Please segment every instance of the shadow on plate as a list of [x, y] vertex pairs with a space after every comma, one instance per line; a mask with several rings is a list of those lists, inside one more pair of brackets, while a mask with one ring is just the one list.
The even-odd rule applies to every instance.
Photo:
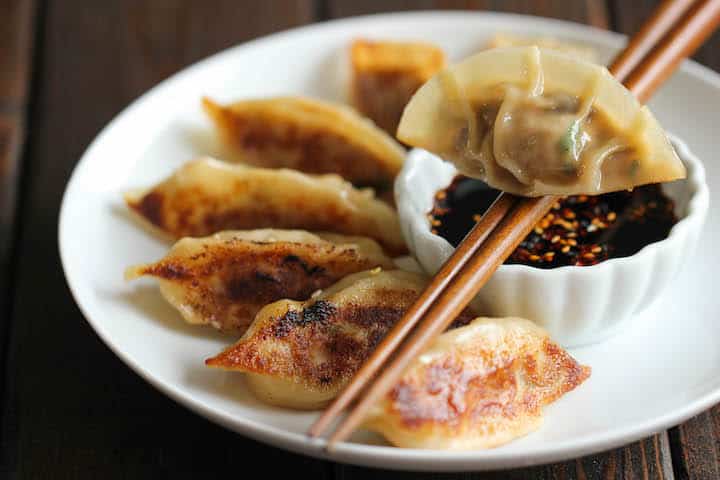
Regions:
[[145, 317], [152, 320], [166, 329], [187, 335], [221, 342], [228, 345], [236, 340], [235, 336], [221, 333], [214, 330], [209, 326], [190, 324], [184, 321], [180, 313], [171, 306], [162, 296], [157, 286], [139, 284], [130, 291], [115, 295], [138, 311]]
[[187, 150], [193, 152], [190, 156], [182, 161], [188, 161], [201, 156], [208, 156], [231, 163], [242, 163], [242, 160], [236, 151], [224, 145], [218, 138], [213, 126], [188, 125], [184, 124], [176, 126], [175, 130], [179, 131], [177, 135], [184, 145]]
[[[195, 388], [201, 389], [213, 395], [254, 410], [260, 411], [266, 414], [272, 414], [274, 418], [283, 417], [279, 420], [288, 430], [300, 433], [308, 429], [314, 419], [319, 415], [320, 411], [316, 410], [311, 411], [297, 410], [274, 406], [264, 403], [255, 397], [246, 385], [243, 374], [213, 369], [201, 366], [191, 366], [186, 370], [185, 383]], [[375, 445], [387, 445], [383, 438], [375, 433], [359, 430], [350, 437], [351, 442]]]
[[151, 235], [155, 239], [159, 240], [167, 244], [173, 244], [177, 240], [172, 236], [155, 226], [140, 215], [126, 206], [124, 202], [122, 203], [114, 203], [109, 207], [110, 213], [113, 217], [116, 217], [122, 221], [130, 224]]

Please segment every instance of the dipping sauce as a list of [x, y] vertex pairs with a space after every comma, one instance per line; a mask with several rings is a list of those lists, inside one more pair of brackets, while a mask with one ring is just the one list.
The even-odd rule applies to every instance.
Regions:
[[[522, 264], [540, 268], [551, 268], [563, 266], [590, 266], [611, 258], [631, 256], [647, 245], [667, 238], [670, 230], [677, 222], [673, 200], [666, 196], [658, 183], [638, 187], [631, 191], [620, 191], [594, 196], [582, 195], [566, 197], [554, 205], [552, 209], [536, 226], [507, 260], [505, 264]], [[479, 180], [458, 175], [448, 187], [436, 193], [433, 208], [429, 215], [433, 233], [442, 236], [454, 246], [458, 245], [480, 217], [500, 193]]]

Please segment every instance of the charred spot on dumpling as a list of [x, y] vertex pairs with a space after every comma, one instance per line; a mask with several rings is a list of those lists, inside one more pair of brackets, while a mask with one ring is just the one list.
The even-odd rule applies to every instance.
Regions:
[[163, 205], [165, 196], [159, 192], [150, 192], [143, 196], [138, 202], [129, 204], [131, 207], [153, 224], [159, 227], [163, 227], [165, 217], [164, 219]]
[[322, 266], [316, 265], [310, 265], [306, 262], [296, 255], [286, 255], [283, 260], [283, 264], [290, 264], [295, 263], [301, 267], [306, 274], [310, 276], [320, 274], [325, 270]]
[[337, 312], [337, 308], [329, 302], [324, 300], [318, 300], [304, 310], [302, 315], [304, 323], [320, 323], [329, 321], [332, 316]]
[[317, 323], [327, 323], [331, 318], [337, 312], [337, 308], [329, 302], [323, 300], [319, 300], [304, 308], [302, 311], [294, 310], [289, 310], [282, 316], [276, 319], [274, 324], [271, 329], [273, 337], [280, 338], [286, 337], [293, 329], [302, 328]]
[[[402, 316], [404, 310], [396, 308], [347, 304], [339, 307], [327, 301], [319, 300], [304, 308], [302, 312], [292, 310], [277, 320], [271, 328], [272, 336], [277, 339], [283, 339], [293, 346], [293, 367], [308, 383], [319, 386], [349, 379], [376, 345], [384, 336], [392, 325]], [[349, 330], [345, 325], [356, 325]], [[302, 352], [314, 352], [313, 356]]]

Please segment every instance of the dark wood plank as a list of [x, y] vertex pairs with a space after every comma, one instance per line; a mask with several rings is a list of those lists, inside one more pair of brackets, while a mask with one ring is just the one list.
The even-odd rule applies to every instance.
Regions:
[[[0, 29], [0, 293], [0, 311], [5, 312], [8, 306], [7, 294], [10, 288], [8, 279], [11, 263], [11, 252], [15, 235], [16, 199], [19, 181], [20, 162], [24, 145], [26, 111], [30, 89], [31, 71], [36, 14], [35, 2], [31, 0], [8, 0], [0, 4], [0, 18], [4, 26]], [[5, 344], [4, 335], [0, 334], [0, 346]]]
[[657, 435], [627, 447], [567, 462], [515, 470], [468, 474], [440, 474], [382, 471], [350, 466], [337, 465], [335, 469], [337, 480], [353, 480], [367, 478], [390, 478], [394, 480], [455, 479], [510, 480], [534, 479], [571, 480], [659, 479], [663, 478], [668, 479], [673, 478], [667, 436]]
[[[406, 1], [324, 2], [271, 0], [255, 4], [250, 12], [237, 1], [223, 0], [207, 5], [189, 0], [84, 2], [86, 1], [48, 1], [42, 56], [40, 60], [38, 93], [31, 119], [31, 149], [24, 175], [27, 179], [22, 206], [23, 225], [17, 258], [7, 390], [3, 407], [0, 478], [121, 478], [218, 476], [223, 473], [246, 475], [248, 463], [271, 472], [275, 469], [323, 478], [374, 476], [410, 478], [410, 475], [331, 465], [288, 454], [236, 436], [178, 407], [134, 375], [100, 343], [83, 320], [65, 288], [56, 251], [55, 235], [59, 198], [70, 171], [89, 139], [124, 105], [155, 83], [202, 56], [248, 38], [309, 21], [314, 12], [332, 16], [367, 13], [388, 9], [477, 7], [541, 14], [604, 26], [609, 18], [602, 2], [485, 1], [481, 2]], [[660, 435], [615, 451], [557, 465], [470, 477], [493, 478], [671, 478], [667, 436]], [[714, 470], [698, 470], [694, 458], [718, 453], [718, 418], [713, 412], [711, 422], [701, 417], [676, 430], [672, 440], [689, 446], [676, 457], [688, 465], [684, 472], [697, 478], [712, 478]], [[688, 442], [681, 432], [709, 440], [705, 444]], [[0, 18], [6, 19], [3, 8], [15, 2], [0, 4]], [[8, 31], [0, 29], [0, 42]]]
[[[25, 145], [27, 119], [26, 110], [28, 109], [36, 27], [38, 18], [36, 5], [33, 0], [7, 0], [0, 3], [0, 17], [3, 25], [0, 29], [0, 313], [0, 401], [5, 397], [4, 393], [6, 384], [6, 354], [7, 338], [10, 327], [10, 309], [13, 289], [12, 272], [15, 265], [13, 258], [17, 228], [17, 197], [20, 186], [21, 161]], [[4, 451], [0, 443], [0, 452]]]
[[670, 440], [672, 448], [674, 468], [679, 478], [699, 479], [720, 478], [720, 405], [695, 417], [681, 425], [670, 430]]
[[[533, 468], [466, 476], [462, 478], [519, 478], [569, 479], [620, 478], [647, 478], [651, 479], [672, 478], [673, 474], [667, 434], [665, 432], [626, 447], [568, 462]], [[604, 2], [599, 0], [569, 1], [496, 0], [417, 0], [366, 0], [360, 3], [349, 0], [330, 0], [327, 9], [329, 17], [338, 17], [392, 11], [440, 8], [447, 9], [478, 9], [537, 15], [585, 23], [601, 28], [610, 28], [610, 11]], [[366, 469], [341, 465], [336, 467], [337, 478], [348, 479], [364, 478], [379, 473]], [[404, 476], [389, 472], [384, 473], [395, 478], [423, 478], [408, 474]], [[461, 478], [459, 475], [447, 475], [446, 478]], [[438, 478], [434, 474], [426, 478]]]
[[327, 464], [262, 445], [225, 430], [188, 411], [158, 393], [120, 362], [98, 339], [81, 316], [65, 285], [58, 257], [56, 239], [58, 210], [62, 193], [72, 167], [98, 130], [136, 96], [187, 64], [227, 46], [312, 20], [312, 1], [265, 0], [253, 4], [252, 11], [236, 0], [221, 0], [209, 4], [192, 0], [122, 1], [51, 0], [46, 6], [42, 52], [37, 77], [37, 96], [32, 113], [31, 147], [26, 163], [21, 215], [23, 222], [18, 249], [7, 387], [2, 417], [3, 442], [0, 478], [186, 478], [253, 475], [246, 468], [274, 468], [326, 478]]

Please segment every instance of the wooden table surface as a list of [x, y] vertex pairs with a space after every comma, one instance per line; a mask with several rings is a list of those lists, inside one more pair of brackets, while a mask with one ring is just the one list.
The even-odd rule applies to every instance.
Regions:
[[[439, 475], [387, 472], [320, 461], [291, 454], [236, 435], [178, 406], [133, 373], [95, 335], [72, 300], [62, 273], [56, 242], [58, 211], [63, 190], [76, 161], [99, 130], [135, 97], [178, 70], [212, 53], [262, 35], [316, 21], [369, 13], [415, 9], [456, 8], [507, 11], [565, 19], [632, 34], [655, 6], [656, 0], [514, 0], [510, 1], [396, 0], [210, 0], [0, 0], [0, 309], [0, 408], [0, 478], [184, 478], [259, 475], [246, 468], [260, 468], [259, 472], [310, 475], [317, 479], [408, 478], [720, 478], [720, 406], [708, 411], [675, 428], [616, 450], [562, 463], [508, 472]], [[720, 68], [720, 37], [714, 36], [695, 58], [710, 67]]]

